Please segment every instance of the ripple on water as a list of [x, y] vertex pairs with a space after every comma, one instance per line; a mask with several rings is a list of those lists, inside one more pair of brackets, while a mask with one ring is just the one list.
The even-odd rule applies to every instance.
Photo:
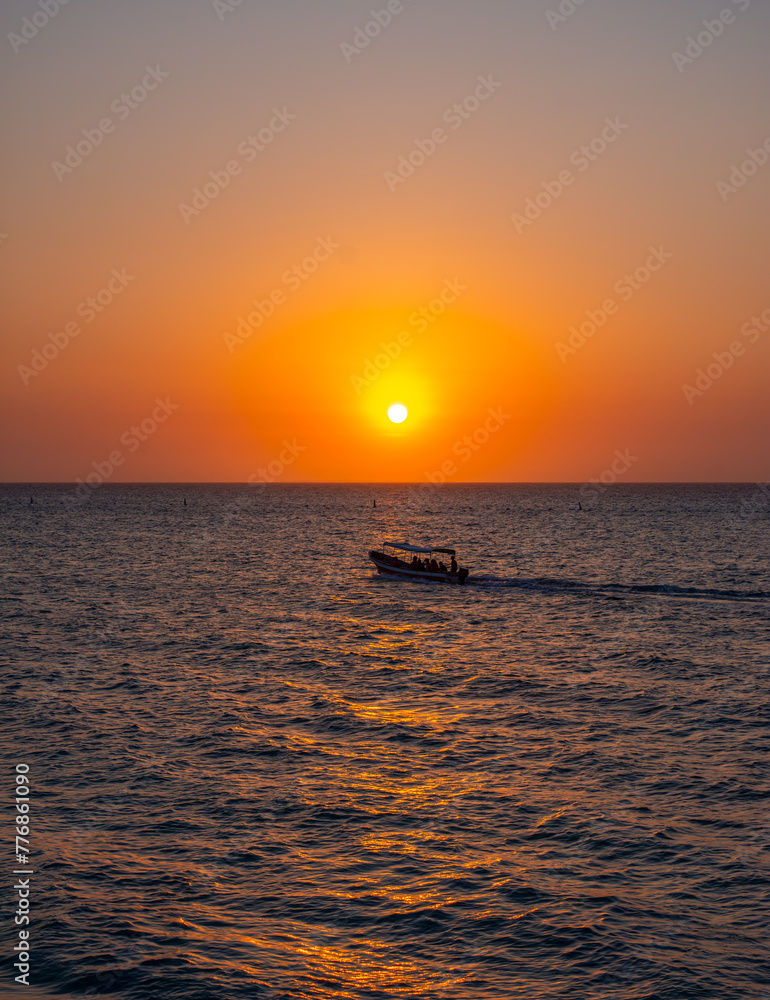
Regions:
[[[0, 492], [6, 519], [6, 626], [15, 655], [6, 668], [6, 750], [14, 761], [24, 745], [34, 792], [36, 985], [52, 995], [194, 1000], [423, 997], [427, 1000], [665, 998], [758, 1000], [768, 986], [765, 935], [768, 874], [768, 713], [766, 520], [750, 519], [729, 539], [723, 529], [746, 491], [739, 487], [640, 487], [607, 491], [587, 522], [575, 513], [571, 487], [469, 487], [435, 492], [431, 515], [404, 506], [405, 488], [378, 485], [376, 511], [367, 487], [276, 488], [248, 498], [255, 507], [225, 518], [238, 487], [186, 487], [187, 508], [175, 487], [106, 487], [75, 513], [62, 506], [57, 487], [43, 487], [31, 509], [11, 487]], [[478, 587], [435, 588], [373, 578], [362, 556], [382, 535], [462, 543], [463, 557], [488, 577]], [[316, 555], [319, 572], [309, 583], [307, 558], [332, 522], [336, 561]], [[195, 539], [204, 522], [211, 536], [203, 547]]]

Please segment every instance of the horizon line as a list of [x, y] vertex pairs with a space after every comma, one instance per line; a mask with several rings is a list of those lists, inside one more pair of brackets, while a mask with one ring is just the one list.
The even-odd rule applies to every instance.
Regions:
[[[746, 480], [645, 480], [618, 482], [608, 484], [582, 480], [571, 481], [561, 480], [548, 481], [538, 480], [503, 481], [470, 481], [435, 483], [425, 480], [411, 481], [285, 481], [268, 483], [262, 482], [253, 483], [246, 480], [223, 480], [127, 481], [90, 484], [92, 489], [97, 490], [104, 487], [139, 486], [194, 486], [223, 485], [261, 487], [342, 486], [430, 486], [436, 488], [474, 486], [573, 486], [600, 485], [605, 488], [617, 488], [626, 486], [707, 485], [769, 485], [769, 480], [753, 479]], [[79, 481], [41, 481], [0, 481], [0, 486], [23, 486], [27, 487], [54, 486], [72, 487]]]

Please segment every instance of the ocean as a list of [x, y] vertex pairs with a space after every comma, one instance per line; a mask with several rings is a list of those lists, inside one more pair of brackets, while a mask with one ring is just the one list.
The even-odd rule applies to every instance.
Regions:
[[[7, 823], [4, 876], [19, 922], [4, 920], [3, 997], [118, 997], [127, 1000], [273, 1000], [421, 998], [437, 1000], [758, 1000], [770, 996], [770, 821], [768, 767], [770, 582], [767, 485], [620, 485], [581, 492], [576, 485], [456, 485], [439, 488], [398, 485], [107, 485], [76, 496], [71, 485], [3, 486], [4, 761], [11, 815], [15, 776], [21, 782], [22, 842]], [[365, 556], [385, 538], [454, 547], [472, 575], [464, 588], [379, 578]], [[13, 949], [25, 928], [29, 987], [14, 982]]]

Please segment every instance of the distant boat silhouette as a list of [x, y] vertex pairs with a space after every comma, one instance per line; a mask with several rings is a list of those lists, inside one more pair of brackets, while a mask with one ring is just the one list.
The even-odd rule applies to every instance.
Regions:
[[[469, 573], [467, 568], [457, 566], [455, 559], [456, 550], [451, 548], [435, 547], [428, 548], [412, 545], [407, 542], [382, 542], [382, 551], [369, 550], [369, 558], [377, 568], [378, 574], [382, 574], [427, 582], [438, 582], [454, 584], [464, 584]], [[438, 571], [427, 568], [430, 559], [435, 562], [435, 554], [452, 556], [451, 568], [447, 569], [442, 562]], [[403, 558], [391, 553], [404, 553], [414, 555], [411, 563], [405, 561], [408, 555]], [[425, 556], [425, 563], [418, 560], [418, 556]]]

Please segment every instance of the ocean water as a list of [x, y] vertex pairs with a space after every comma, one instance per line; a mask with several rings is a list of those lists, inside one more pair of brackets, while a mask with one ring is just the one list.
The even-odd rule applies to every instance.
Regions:
[[[407, 486], [106, 486], [77, 501], [70, 486], [37, 486], [0, 489], [3, 524], [3, 753], [10, 797], [16, 764], [30, 768], [31, 996], [193, 1000], [387, 998], [538, 1000], [756, 1000], [770, 996], [768, 952], [770, 848], [768, 760], [770, 585], [767, 488], [749, 485], [617, 486], [582, 500], [576, 486], [456, 486], [415, 492]], [[472, 577], [464, 588], [378, 578], [365, 557], [383, 538], [456, 546]], [[8, 957], [1, 995], [24, 996]], [[8, 846], [4, 871], [8, 887], [22, 866]], [[17, 929], [5, 920], [4, 955], [10, 956]]]

